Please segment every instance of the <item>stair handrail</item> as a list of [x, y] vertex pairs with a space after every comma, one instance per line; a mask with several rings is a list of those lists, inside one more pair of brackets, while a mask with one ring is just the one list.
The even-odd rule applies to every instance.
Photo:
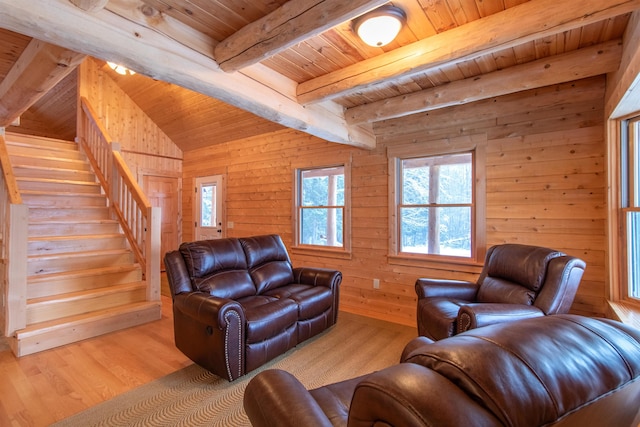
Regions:
[[0, 129], [0, 165], [1, 171], [0, 182], [0, 263], [4, 265], [0, 269], [3, 273], [0, 279], [0, 292], [4, 301], [4, 309], [0, 314], [0, 328], [7, 337], [13, 336], [14, 332], [26, 326], [27, 316], [26, 308], [27, 286], [28, 207], [23, 203], [7, 150], [3, 129]]
[[86, 98], [81, 97], [81, 109], [78, 133], [78, 142], [87, 156], [117, 218], [148, 283], [147, 292], [149, 300], [159, 300], [160, 248], [160, 219], [159, 208], [154, 208], [149, 201], [134, 178], [119, 151], [119, 144], [113, 141]]

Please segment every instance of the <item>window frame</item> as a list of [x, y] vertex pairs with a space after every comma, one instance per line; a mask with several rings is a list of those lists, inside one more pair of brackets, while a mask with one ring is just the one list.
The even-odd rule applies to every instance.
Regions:
[[[487, 138], [485, 134], [465, 137], [432, 141], [419, 144], [406, 144], [388, 147], [387, 154], [389, 165], [389, 252], [388, 256], [389, 262], [393, 264], [414, 265], [439, 263], [454, 264], [464, 264], [476, 266], [483, 264], [486, 253], [486, 154]], [[408, 253], [401, 251], [400, 225], [399, 208], [401, 204], [402, 191], [400, 187], [402, 180], [400, 174], [402, 170], [401, 162], [406, 159], [454, 155], [463, 153], [472, 153], [472, 191], [471, 234], [472, 244], [470, 257], [461, 257], [449, 255]]]
[[620, 225], [619, 247], [620, 255], [620, 282], [618, 290], [619, 298], [640, 306], [640, 297], [634, 297], [631, 292], [629, 257], [628, 249], [629, 245], [628, 237], [629, 233], [628, 229], [629, 225], [628, 218], [630, 213], [640, 213], [640, 189], [637, 184], [640, 180], [640, 115], [637, 114], [620, 121], [619, 138], [620, 143], [619, 170], [619, 202], [617, 206], [619, 210], [618, 218]]
[[[293, 244], [292, 251], [298, 253], [306, 254], [305, 253], [328, 257], [347, 258], [351, 258], [351, 157], [338, 162], [327, 159], [318, 159], [317, 161], [298, 165], [292, 165], [293, 173], [293, 210], [292, 214], [293, 222]], [[301, 206], [302, 196], [302, 172], [312, 170], [318, 170], [342, 167], [344, 172], [344, 206], [342, 206], [343, 216], [343, 247], [316, 245], [301, 243], [301, 211], [305, 207]], [[333, 208], [336, 206], [323, 206], [323, 208]]]

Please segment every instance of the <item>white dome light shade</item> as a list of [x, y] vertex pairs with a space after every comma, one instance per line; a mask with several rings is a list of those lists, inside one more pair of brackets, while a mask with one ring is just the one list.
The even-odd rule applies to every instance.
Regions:
[[406, 19], [406, 16], [403, 10], [393, 6], [387, 5], [381, 7], [361, 16], [354, 21], [354, 30], [365, 43], [373, 47], [380, 47], [388, 44], [395, 39]]

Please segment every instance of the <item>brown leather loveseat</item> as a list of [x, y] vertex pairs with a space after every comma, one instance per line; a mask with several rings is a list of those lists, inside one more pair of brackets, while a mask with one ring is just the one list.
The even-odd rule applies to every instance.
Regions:
[[338, 311], [339, 288], [342, 278], [340, 271], [316, 268], [293, 268], [286, 249], [280, 237], [275, 234], [243, 238], [231, 238], [183, 243], [178, 250], [165, 254], [165, 265], [173, 299], [175, 345], [193, 361], [219, 376], [231, 381], [253, 370], [305, 340], [325, 330], [336, 323]]
[[308, 391], [289, 373], [279, 370], [265, 370], [252, 379], [245, 390], [244, 407], [253, 426], [426, 426], [450, 427], [461, 426], [487, 427], [492, 426], [531, 427], [537, 426], [578, 427], [636, 427], [640, 421], [640, 331], [618, 322], [571, 315], [553, 315], [493, 325], [468, 331], [450, 338], [435, 342], [425, 337], [418, 337], [407, 345], [401, 357], [403, 363], [363, 376]]

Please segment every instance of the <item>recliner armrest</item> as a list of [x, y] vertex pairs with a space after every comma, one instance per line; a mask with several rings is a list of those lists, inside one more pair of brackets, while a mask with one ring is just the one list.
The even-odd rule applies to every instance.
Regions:
[[421, 278], [415, 282], [415, 289], [419, 299], [430, 297], [447, 297], [470, 301], [474, 300], [478, 290], [478, 285], [472, 282], [456, 280]]
[[528, 318], [541, 317], [546, 314], [537, 307], [521, 304], [487, 303], [473, 303], [461, 306], [458, 314], [457, 325], [457, 334], [468, 330], [499, 323], [510, 322]]
[[342, 279], [342, 275], [340, 271], [328, 269], [320, 268], [299, 267], [293, 269], [294, 279], [296, 283], [318, 286], [325, 286], [332, 289], [341, 284]]
[[224, 329], [227, 325], [227, 321], [226, 316], [231, 313], [238, 316], [241, 324], [245, 325], [245, 320], [244, 311], [241, 305], [235, 301], [228, 299], [215, 297], [203, 292], [192, 292], [175, 295], [174, 300], [174, 310], [178, 310], [184, 314], [203, 324], [209, 325], [216, 324], [219, 329]]
[[310, 426], [331, 427], [332, 424], [308, 390], [291, 374], [285, 371], [274, 369], [262, 372], [252, 379], [247, 386], [244, 393], [243, 402], [244, 407], [253, 427], [287, 427]]

